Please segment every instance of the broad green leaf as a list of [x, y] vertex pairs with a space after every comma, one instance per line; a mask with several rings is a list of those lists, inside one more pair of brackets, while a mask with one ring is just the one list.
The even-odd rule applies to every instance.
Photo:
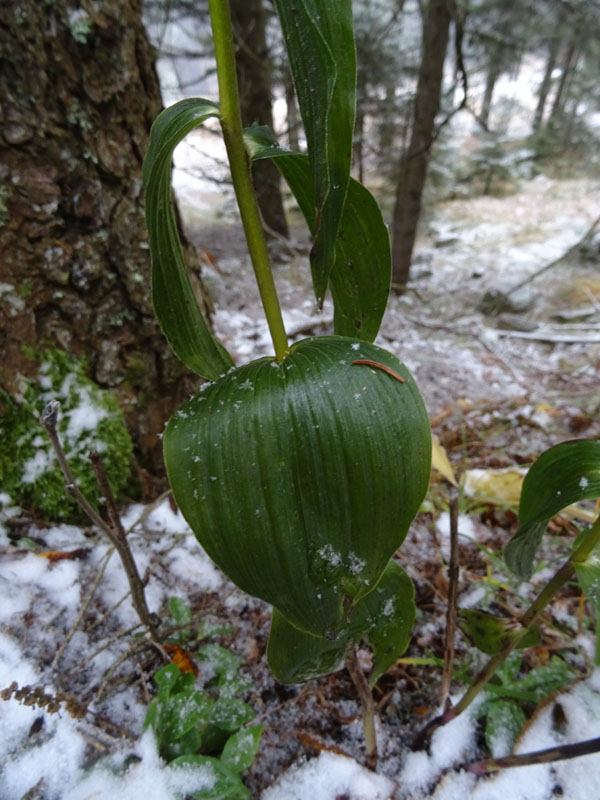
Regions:
[[274, 607], [271, 623], [267, 652], [267, 656], [270, 670], [278, 681], [285, 684], [298, 684], [331, 673], [343, 668], [348, 644], [351, 638], [346, 627], [332, 640], [300, 630], [287, 621], [285, 617]]
[[527, 578], [532, 574], [535, 555], [549, 520], [564, 508], [576, 502], [600, 497], [600, 442], [588, 440], [572, 440], [557, 445], [544, 452], [533, 465], [524, 479], [519, 510], [521, 527], [505, 548], [504, 555], [508, 567], [520, 577]]
[[[367, 189], [351, 178], [335, 244], [334, 262], [328, 279], [334, 303], [334, 330], [335, 334], [373, 341], [377, 335], [389, 296], [391, 276], [391, 261], [389, 235], [376, 201]], [[280, 148], [269, 129], [263, 126], [254, 126], [245, 131], [245, 138], [252, 160], [273, 158], [295, 197], [311, 232], [315, 233], [315, 207], [309, 162], [306, 156]]]
[[485, 716], [486, 720], [485, 729], [485, 737], [487, 746], [494, 758], [503, 757], [511, 753], [515, 742], [526, 722], [526, 715], [520, 706], [515, 702], [498, 698], [494, 698], [484, 703], [480, 710], [480, 714]]
[[343, 337], [318, 337], [295, 343], [281, 363], [265, 357], [232, 371], [189, 401], [171, 418], [164, 435], [165, 462], [176, 502], [205, 550], [241, 589], [272, 604], [295, 626], [317, 635], [335, 638], [352, 607], [375, 587], [390, 558], [402, 542], [427, 490], [431, 463], [431, 439], [429, 421], [420, 394], [408, 370], [393, 355], [373, 345]]
[[174, 148], [190, 131], [208, 118], [220, 116], [219, 108], [211, 101], [196, 98], [183, 100], [164, 110], [156, 119], [151, 130], [149, 147], [144, 160], [143, 174], [146, 202], [146, 217], [152, 266], [152, 290], [155, 313], [164, 334], [176, 355], [189, 368], [207, 379], [215, 380], [233, 365], [231, 357], [211, 333], [197, 301], [184, 260], [171, 200], [171, 167]]
[[318, 302], [322, 303], [327, 287], [329, 274], [333, 264], [335, 241], [347, 191], [351, 160], [355, 107], [356, 64], [350, 0], [298, 0], [292, 4], [287, 0], [274, 0], [281, 25], [305, 130], [313, 182], [315, 234], [311, 257], [313, 283]]
[[[522, 633], [522, 629], [518, 621], [508, 618], [497, 616], [487, 611], [475, 609], [458, 609], [458, 626], [473, 645], [483, 652], [492, 655], [501, 652], [507, 647]], [[540, 633], [538, 627], [532, 627], [517, 645], [519, 649], [533, 646], [540, 641]]]
[[333, 641], [298, 630], [274, 609], [267, 651], [269, 665], [276, 678], [283, 683], [300, 683], [336, 671], [343, 666], [347, 647], [350, 641], [367, 640], [373, 651], [373, 667], [370, 677], [370, 684], [374, 685], [379, 677], [402, 655], [409, 643], [415, 614], [414, 591], [412, 583], [402, 568], [394, 561], [390, 561], [375, 589], [357, 603], [350, 620]]
[[223, 749], [221, 757], [221, 761], [226, 764], [236, 772], [240, 772], [250, 767], [258, 751], [263, 730], [263, 726], [259, 725], [239, 730], [228, 739]]

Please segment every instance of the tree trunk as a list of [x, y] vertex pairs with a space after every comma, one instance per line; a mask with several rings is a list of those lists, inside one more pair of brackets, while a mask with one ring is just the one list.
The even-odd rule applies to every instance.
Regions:
[[566, 86], [577, 63], [579, 36], [579, 28], [577, 27], [573, 32], [565, 53], [562, 65], [562, 72], [553, 103], [548, 122], [548, 126], [552, 129], [559, 127], [562, 118], [567, 97]]
[[486, 83], [479, 120], [483, 126], [487, 131], [494, 89], [497, 81], [500, 75], [500, 70], [499, 65], [494, 59], [490, 65], [489, 65], [486, 77]]
[[416, 234], [431, 145], [433, 141], [435, 120], [440, 104], [445, 56], [448, 42], [451, 18], [447, 0], [429, 0], [423, 22], [422, 52], [414, 108], [413, 121], [410, 144], [401, 162], [396, 194], [392, 233], [393, 241], [392, 253], [393, 281], [396, 291], [403, 292], [409, 279], [411, 260]]
[[552, 79], [552, 74], [556, 65], [556, 62], [560, 40], [558, 36], [553, 36], [550, 40], [544, 75], [538, 93], [538, 102], [534, 116], [532, 127], [534, 133], [540, 129], [542, 122], [547, 99], [550, 91]]
[[[5, 0], [0, 13], [0, 228], [0, 339], [1, 343], [0, 383], [9, 393], [18, 391], [20, 374], [32, 374], [37, 368], [23, 352], [23, 345], [57, 347], [88, 359], [91, 377], [102, 386], [115, 389], [125, 411], [142, 463], [157, 470], [163, 466], [158, 436], [166, 419], [198, 383], [172, 354], [155, 321], [150, 296], [150, 269], [142, 199], [141, 168], [151, 123], [162, 106], [151, 50], [141, 19], [141, 0], [109, 0], [76, 8], [66, 0], [42, 3], [37, 0]], [[197, 270], [197, 264], [188, 252], [188, 263]]]
[[[265, 31], [266, 18], [262, 0], [232, 0], [231, 9], [236, 39], [236, 64], [243, 124], [247, 126], [256, 123], [273, 127], [270, 66]], [[288, 237], [288, 228], [283, 206], [279, 171], [271, 159], [264, 159], [255, 163], [252, 168], [257, 197], [263, 220], [267, 227], [267, 232], [272, 231], [283, 236]]]

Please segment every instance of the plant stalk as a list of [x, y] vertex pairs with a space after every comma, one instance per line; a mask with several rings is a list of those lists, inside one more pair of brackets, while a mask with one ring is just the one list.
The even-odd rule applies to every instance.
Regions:
[[378, 757], [375, 724], [375, 705], [372, 693], [365, 675], [359, 664], [356, 645], [352, 643], [349, 648], [346, 659], [346, 667], [357, 690], [363, 710], [363, 729], [365, 738], [366, 758], [367, 766], [373, 770], [376, 766]]
[[253, 186], [248, 155], [244, 142], [235, 61], [235, 56], [229, 0], [209, 0], [209, 7], [217, 67], [221, 114], [221, 124], [237, 201], [251, 259], [260, 295], [272, 340], [277, 360], [281, 362], [288, 350], [288, 343], [272, 271], [261, 217]]
[[583, 541], [548, 583], [528, 609], [519, 620], [522, 630], [519, 636], [512, 640], [503, 651], [492, 657], [474, 680], [459, 702], [442, 715], [441, 723], [449, 722], [465, 710], [471, 703], [495, 673], [498, 668], [516, 647], [527, 633], [530, 627], [558, 591], [574, 574], [576, 564], [584, 562], [593, 550], [600, 542], [600, 516], [589, 530]]

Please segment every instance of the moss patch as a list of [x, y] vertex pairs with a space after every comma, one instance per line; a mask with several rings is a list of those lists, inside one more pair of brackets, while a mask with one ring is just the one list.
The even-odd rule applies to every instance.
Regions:
[[47, 435], [37, 416], [51, 399], [60, 402], [58, 433], [79, 488], [95, 506], [99, 500], [99, 492], [88, 456], [90, 451], [99, 452], [113, 492], [117, 495], [129, 477], [132, 452], [132, 443], [115, 396], [103, 390], [85, 376], [85, 363], [60, 350], [48, 350], [36, 356], [42, 360], [37, 377], [23, 381], [21, 396], [17, 398], [0, 391], [0, 485], [13, 501], [25, 508], [34, 509], [50, 521], [79, 521], [82, 514], [73, 500], [65, 492], [65, 482]]

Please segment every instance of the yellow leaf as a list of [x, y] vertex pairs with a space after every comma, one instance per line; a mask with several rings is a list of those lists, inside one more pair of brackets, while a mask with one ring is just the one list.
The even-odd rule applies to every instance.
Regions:
[[454, 486], [458, 486], [452, 467], [445, 450], [441, 445], [437, 436], [433, 434], [432, 439], [432, 467], [436, 469], [445, 478]]

